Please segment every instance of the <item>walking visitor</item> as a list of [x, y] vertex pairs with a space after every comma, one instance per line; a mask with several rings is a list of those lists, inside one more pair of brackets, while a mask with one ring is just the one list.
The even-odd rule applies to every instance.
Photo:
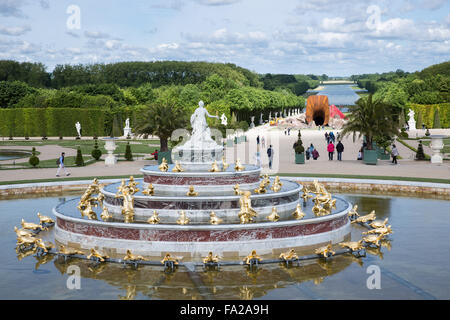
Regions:
[[312, 152], [312, 156], [314, 160], [317, 160], [319, 156], [319, 154], [317, 150], [315, 148]]
[[59, 177], [60, 175], [60, 171], [63, 170], [66, 176], [69, 176], [71, 174], [65, 169], [64, 162], [65, 154], [66, 153], [62, 152], [60, 157], [57, 162], [59, 166], [58, 167], [56, 174], [56, 177]]
[[397, 149], [395, 144], [393, 144], [392, 147], [391, 155], [392, 157], [392, 164], [398, 165], [397, 161], [397, 157], [399, 156], [399, 153]]
[[339, 139], [337, 146], [336, 144], [337, 158], [338, 161], [342, 161], [342, 153], [344, 150], [344, 146], [340, 140]]
[[269, 159], [269, 169], [272, 169], [272, 165], [274, 153], [272, 146], [271, 144], [267, 150], [267, 154]]
[[335, 147], [331, 139], [330, 139], [329, 143], [327, 147], [328, 154], [329, 156], [329, 160], [333, 160], [333, 156]]

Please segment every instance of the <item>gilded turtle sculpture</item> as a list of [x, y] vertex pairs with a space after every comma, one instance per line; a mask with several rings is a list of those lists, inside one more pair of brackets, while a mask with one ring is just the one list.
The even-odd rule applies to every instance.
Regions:
[[297, 260], [298, 258], [298, 256], [293, 248], [288, 251], [280, 254], [279, 258], [284, 260], [287, 261]]
[[103, 255], [99, 252], [93, 248], [90, 249], [90, 253], [87, 257], [88, 260], [91, 260], [93, 258], [98, 261], [101, 262], [102, 262], [106, 261], [104, 260], [109, 258], [109, 256], [105, 255]]
[[253, 262], [252, 261], [258, 262], [262, 261], [262, 258], [258, 255], [256, 254], [256, 250], [252, 250], [252, 252], [242, 260], [246, 263], [245, 264], [249, 265]]
[[306, 214], [302, 211], [302, 207], [301, 204], [297, 204], [295, 211], [293, 213], [293, 217], [298, 220], [302, 219], [305, 215]]
[[352, 252], [354, 251], [358, 251], [364, 248], [363, 241], [364, 240], [358, 240], [360, 241], [342, 242], [338, 244], [343, 248], [347, 248], [351, 250]]
[[375, 210], [372, 210], [369, 214], [362, 216], [360, 216], [351, 222], [352, 223], [364, 223], [375, 220], [376, 219]]
[[266, 219], [271, 221], [274, 222], [278, 221], [280, 218], [280, 216], [278, 215], [276, 207], [274, 207], [273, 206], [272, 211], [270, 215], [266, 217]]
[[217, 217], [216, 213], [213, 210], [210, 214], [210, 224], [217, 225], [223, 222], [223, 219]]
[[45, 224], [50, 225], [54, 224], [55, 222], [54, 220], [47, 216], [41, 215], [38, 211], [37, 215], [39, 218], [41, 224]]

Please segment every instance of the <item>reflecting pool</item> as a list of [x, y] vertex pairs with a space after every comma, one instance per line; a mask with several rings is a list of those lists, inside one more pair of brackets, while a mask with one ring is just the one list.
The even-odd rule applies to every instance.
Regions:
[[[356, 86], [356, 84], [352, 85], [344, 84], [346, 85], [324, 85], [324, 88], [316, 93], [319, 95], [324, 95], [328, 96], [328, 100], [330, 105], [343, 106], [350, 105], [354, 105], [356, 101], [360, 98], [356, 91], [351, 88], [352, 86]], [[343, 107], [341, 110], [342, 112], [346, 112], [347, 108]]]
[[[72, 259], [65, 262], [51, 255], [40, 258], [33, 256], [18, 256], [15, 250], [16, 242], [14, 226], [20, 226], [20, 221], [38, 222], [37, 211], [52, 218], [52, 208], [62, 202], [73, 198], [78, 194], [46, 195], [39, 197], [0, 200], [0, 245], [3, 250], [0, 268], [0, 299], [297, 299], [450, 299], [450, 256], [445, 253], [450, 252], [449, 234], [450, 226], [450, 200], [426, 199], [386, 195], [340, 194], [339, 196], [357, 205], [360, 215], [375, 209], [378, 220], [388, 218], [394, 232], [390, 237], [391, 241], [383, 241], [381, 249], [368, 249], [366, 257], [358, 258], [348, 254], [333, 257], [327, 260], [318, 259], [287, 267], [282, 264], [265, 264], [252, 271], [244, 266], [224, 266], [217, 270], [204, 271], [200, 266], [192, 272], [181, 266], [174, 273], [165, 273], [162, 267], [141, 266], [136, 269], [113, 263], [95, 266], [92, 261]], [[70, 274], [69, 269], [74, 264], [81, 272], [81, 289], [68, 289], [67, 282]], [[380, 282], [381, 289], [369, 289], [367, 283], [373, 269], [381, 271]], [[351, 234], [352, 240], [359, 240], [366, 229], [358, 225], [353, 225]], [[45, 240], [53, 241], [53, 229], [38, 234]]]

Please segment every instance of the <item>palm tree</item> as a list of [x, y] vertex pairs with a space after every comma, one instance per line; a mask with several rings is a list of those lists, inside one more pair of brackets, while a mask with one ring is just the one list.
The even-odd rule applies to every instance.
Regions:
[[187, 124], [187, 114], [185, 109], [172, 104], [157, 103], [157, 104], [148, 107], [147, 111], [144, 112], [143, 116], [138, 119], [136, 131], [139, 133], [144, 134], [144, 133], [154, 135], [160, 137], [161, 151], [162, 152], [168, 151], [168, 142], [174, 130], [181, 128], [185, 128]]
[[380, 100], [374, 100], [370, 94], [368, 97], [361, 98], [357, 101], [355, 106], [348, 107], [351, 113], [348, 121], [341, 133], [342, 138], [352, 133], [353, 135], [353, 141], [358, 133], [358, 138], [365, 135], [368, 150], [373, 150], [373, 142], [376, 137], [385, 136], [392, 137], [398, 135], [399, 131], [398, 111], [393, 107], [384, 103]]

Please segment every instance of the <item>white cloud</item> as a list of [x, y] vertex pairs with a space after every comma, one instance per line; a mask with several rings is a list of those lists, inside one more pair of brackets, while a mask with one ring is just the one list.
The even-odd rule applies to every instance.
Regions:
[[428, 9], [432, 10], [436, 10], [442, 7], [447, 1], [448, 0], [423, 0], [422, 3], [423, 6]]
[[84, 34], [87, 38], [96, 39], [105, 39], [110, 38], [109, 34], [96, 31], [85, 31]]
[[233, 4], [239, 2], [241, 2], [241, 0], [195, 0], [197, 3], [208, 6], [220, 6]]
[[2, 34], [12, 36], [20, 36], [30, 31], [31, 29], [31, 27], [29, 26], [17, 27], [9, 27], [1, 26], [0, 24], [0, 34]]
[[26, 0], [0, 0], [0, 15], [8, 17], [10, 16], [13, 17], [25, 17], [21, 7], [25, 4]]

